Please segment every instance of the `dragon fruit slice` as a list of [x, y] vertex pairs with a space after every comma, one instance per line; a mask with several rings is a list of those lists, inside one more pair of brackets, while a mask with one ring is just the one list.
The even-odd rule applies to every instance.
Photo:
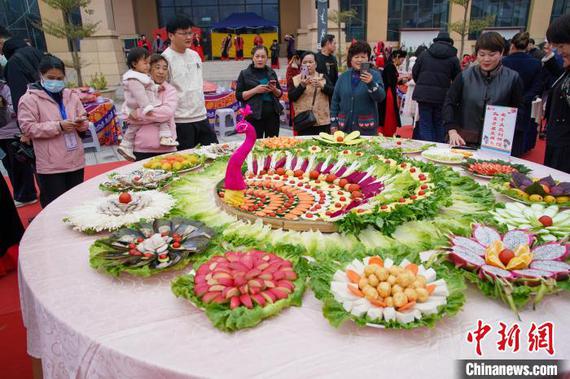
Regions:
[[506, 248], [514, 250], [520, 245], [526, 244], [530, 246], [534, 239], [534, 235], [524, 231], [520, 230], [512, 230], [508, 232], [503, 236], [503, 242]]
[[485, 273], [493, 277], [494, 278], [501, 277], [499, 278], [509, 279], [513, 279], [513, 274], [507, 270], [501, 269], [501, 268], [485, 264], [485, 265], [481, 266], [481, 271], [480, 275], [482, 278], [481, 273]]
[[475, 240], [481, 244], [486, 247], [490, 245], [493, 241], [497, 240], [501, 240], [501, 236], [495, 229], [485, 226], [480, 225], [476, 225], [473, 231], [473, 236]]
[[472, 268], [479, 267], [485, 264], [485, 262], [480, 256], [462, 251], [464, 252], [458, 252], [454, 251], [449, 253], [449, 256], [452, 262], [458, 267], [465, 267]]
[[542, 277], [547, 278], [551, 277], [555, 274], [554, 273], [547, 271], [535, 269], [525, 269], [521, 270], [514, 270], [513, 273], [516, 277], [525, 278], [540, 278]]
[[[476, 255], [481, 256], [485, 254], [485, 247], [473, 240], [465, 237], [455, 236], [451, 241], [454, 246], [454, 251], [467, 251], [471, 253]], [[463, 248], [455, 250], [456, 247]]]
[[532, 250], [533, 258], [535, 260], [561, 260], [565, 258], [568, 253], [568, 249], [567, 245], [562, 245], [556, 242], [548, 243], [537, 247]]
[[540, 270], [551, 272], [556, 275], [557, 279], [561, 279], [567, 277], [570, 272], [570, 265], [564, 262], [558, 261], [536, 261], [531, 263], [530, 268]]

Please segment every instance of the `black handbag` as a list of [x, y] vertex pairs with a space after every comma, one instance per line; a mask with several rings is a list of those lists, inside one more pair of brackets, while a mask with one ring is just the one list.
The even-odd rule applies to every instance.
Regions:
[[15, 136], [19, 139], [17, 139], [11, 142], [11, 147], [15, 157], [19, 162], [26, 164], [35, 164], [35, 155], [33, 147], [31, 144], [27, 144], [20, 141], [19, 136]]
[[311, 109], [306, 111], [301, 112], [295, 116], [293, 121], [294, 125], [294, 129], [299, 132], [303, 131], [308, 128], [313, 126], [318, 122], [314, 114], [313, 109], [316, 100], [317, 88], [315, 89], [312, 102]]

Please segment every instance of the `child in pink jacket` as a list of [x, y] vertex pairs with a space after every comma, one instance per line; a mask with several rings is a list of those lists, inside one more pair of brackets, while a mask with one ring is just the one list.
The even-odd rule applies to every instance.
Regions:
[[65, 65], [58, 57], [47, 55], [41, 59], [39, 66], [42, 81], [30, 85], [27, 92], [20, 99], [18, 109], [18, 119], [20, 127], [25, 137], [31, 139], [36, 159], [36, 168], [38, 183], [40, 190], [40, 204], [44, 207], [71, 188], [83, 182], [85, 161], [83, 144], [79, 134], [88, 130], [88, 123], [85, 110], [78, 95], [65, 88]]
[[[157, 107], [161, 105], [157, 95], [158, 87], [149, 76], [149, 51], [143, 48], [133, 48], [129, 53], [127, 59], [127, 64], [130, 69], [123, 75], [123, 84], [125, 100], [123, 107], [123, 113], [129, 115], [136, 110], [141, 110], [143, 115], [147, 115]], [[139, 128], [129, 121], [127, 129], [117, 151], [128, 160], [135, 162], [136, 158], [133, 152], [135, 136]], [[160, 131], [160, 145], [167, 146], [178, 146], [168, 123], [162, 123], [159, 125]]]

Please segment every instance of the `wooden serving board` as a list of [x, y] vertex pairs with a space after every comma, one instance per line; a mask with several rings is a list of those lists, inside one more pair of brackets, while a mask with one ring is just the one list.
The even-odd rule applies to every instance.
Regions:
[[260, 220], [267, 225], [274, 229], [282, 229], [302, 232], [305, 231], [319, 231], [323, 233], [332, 233], [337, 232], [337, 226], [333, 223], [321, 221], [310, 221], [306, 220], [294, 221], [277, 218], [264, 217], [260, 217], [250, 213], [244, 212], [227, 204], [219, 196], [216, 189], [214, 189], [214, 197], [218, 206], [227, 213], [235, 216], [239, 219], [254, 222]]

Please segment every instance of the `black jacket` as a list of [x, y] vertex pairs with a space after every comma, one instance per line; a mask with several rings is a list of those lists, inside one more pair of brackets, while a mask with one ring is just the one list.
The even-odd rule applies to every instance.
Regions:
[[[263, 100], [262, 95], [255, 95], [247, 100], [244, 100], [243, 96], [243, 92], [252, 89], [260, 84], [260, 78], [264, 76], [271, 80], [276, 80], [276, 87], [281, 90], [278, 78], [274, 70], [267, 66], [262, 69], [254, 68], [253, 63], [249, 66], [240, 72], [237, 82], [236, 91], [236, 98], [245, 105], [249, 104], [252, 111], [251, 118], [257, 120], [262, 119], [262, 114]], [[276, 114], [280, 114], [282, 107], [277, 97], [270, 93]]]
[[561, 70], [561, 74], [557, 79], [552, 87], [550, 96], [547, 103], [546, 114], [548, 119], [547, 130], [547, 146], [557, 146], [570, 147], [570, 70]]
[[456, 129], [467, 143], [479, 145], [483, 128], [486, 105], [494, 105], [521, 108], [523, 104], [523, 84], [517, 72], [501, 65], [491, 73], [483, 73], [478, 66], [469, 67], [456, 77], [447, 93], [443, 108], [443, 116], [444, 124], [447, 130]]
[[21, 97], [26, 93], [28, 84], [33, 83], [39, 80], [39, 70], [38, 72], [39, 63], [43, 55], [41, 51], [33, 47], [29, 46], [26, 42], [21, 39], [13, 37], [6, 41], [3, 48], [3, 53], [8, 61], [4, 72], [6, 80], [11, 92], [12, 101], [16, 112]]
[[448, 89], [455, 78], [461, 71], [456, 49], [451, 44], [443, 42], [436, 42], [430, 46], [430, 48], [419, 56], [413, 68], [412, 73], [416, 86], [413, 96], [413, 99], [420, 102], [443, 104]]

